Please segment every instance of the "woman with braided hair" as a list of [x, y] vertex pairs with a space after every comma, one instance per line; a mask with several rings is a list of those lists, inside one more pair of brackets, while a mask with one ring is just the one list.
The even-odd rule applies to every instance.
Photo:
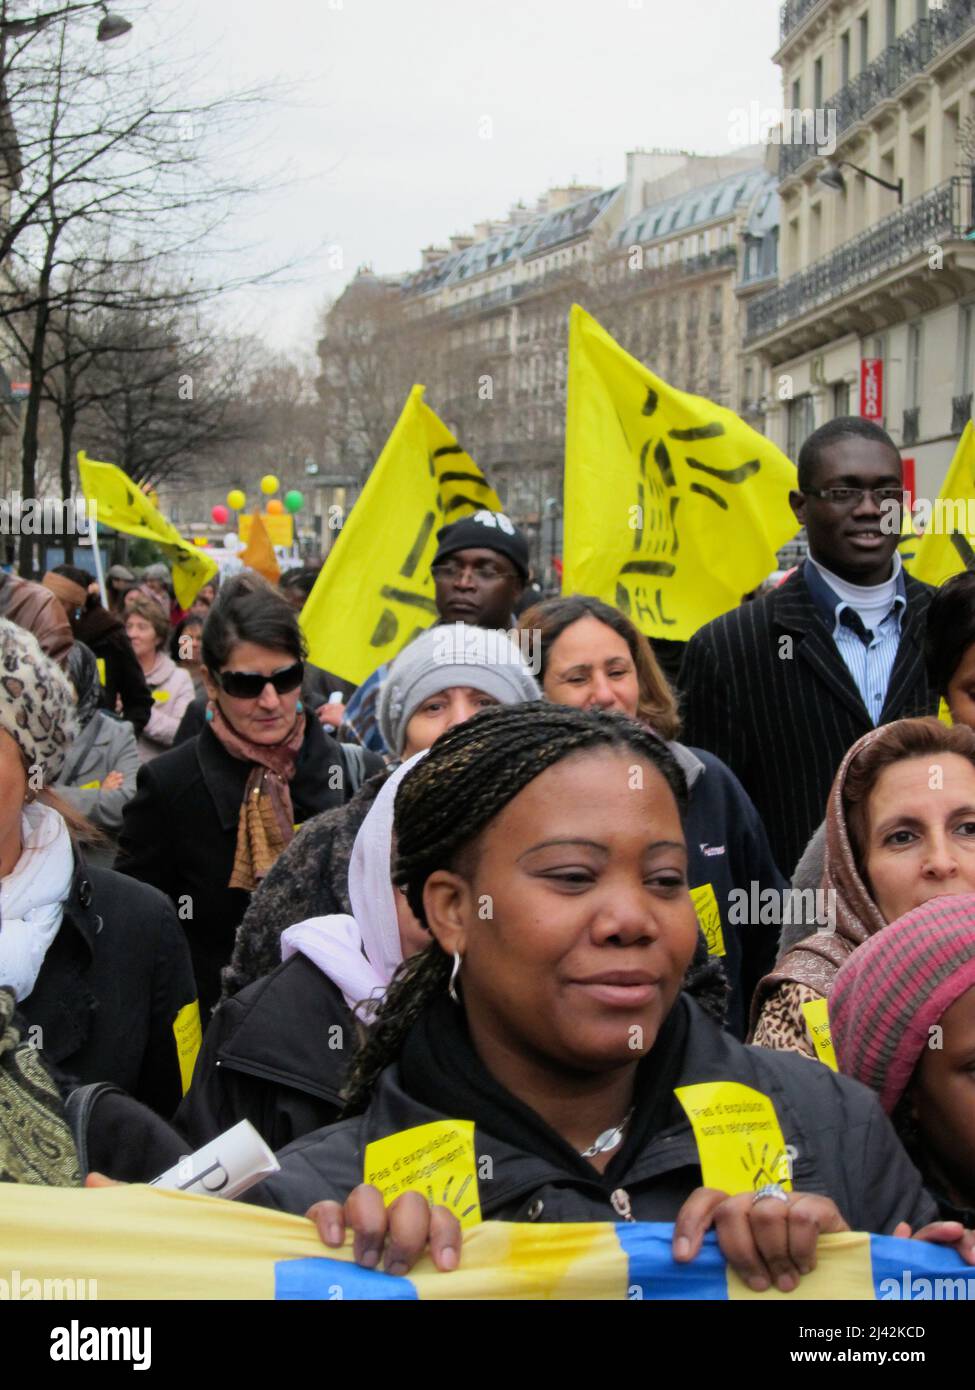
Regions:
[[[438, 1269], [453, 1269], [460, 1259], [461, 1231], [455, 1214], [415, 1191], [402, 1192], [387, 1210], [380, 1189], [362, 1182], [368, 1144], [435, 1121], [474, 1121], [481, 1211], [487, 1219], [518, 1221], [675, 1220], [674, 1259], [693, 1259], [712, 1225], [725, 1257], [753, 1288], [791, 1290], [814, 1264], [817, 1234], [849, 1228], [904, 1234], [936, 1217], [936, 1209], [873, 1096], [847, 1079], [796, 1058], [746, 1047], [713, 1024], [680, 987], [698, 936], [680, 816], [687, 794], [680, 768], [660, 740], [625, 717], [532, 703], [486, 710], [444, 734], [402, 781], [393, 810], [397, 853], [393, 877], [433, 941], [400, 967], [352, 1069], [345, 1119], [282, 1150], [280, 1172], [255, 1190], [254, 1201], [311, 1216], [328, 1246], [343, 1244], [346, 1226], [354, 1230], [356, 1261], [394, 1273], [404, 1274], [427, 1246]], [[792, 1192], [775, 1182], [737, 1196], [701, 1186], [701, 1162], [674, 1088], [716, 1079], [748, 1085], [770, 1097], [795, 1160]], [[975, 1264], [975, 1237], [954, 1222], [919, 1233], [955, 1245]]]

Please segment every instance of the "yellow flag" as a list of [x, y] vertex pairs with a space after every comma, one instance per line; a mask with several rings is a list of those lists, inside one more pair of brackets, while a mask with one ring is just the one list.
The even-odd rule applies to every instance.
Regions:
[[117, 531], [153, 542], [171, 559], [175, 596], [181, 607], [188, 608], [203, 585], [217, 573], [218, 566], [214, 560], [183, 539], [175, 528], [162, 515], [131, 478], [115, 465], [93, 461], [82, 450], [78, 455], [80, 485], [93, 519]]
[[704, 624], [732, 608], [774, 569], [776, 550], [799, 530], [787, 496], [796, 485], [796, 469], [783, 453], [730, 410], [670, 386], [623, 350], [591, 315], [575, 304], [570, 313], [563, 593], [590, 593], [623, 610], [647, 635], [686, 641]]
[[409, 640], [432, 624], [437, 616], [430, 565], [436, 549], [436, 533], [441, 526], [481, 510], [501, 511], [501, 504], [479, 469], [423, 398], [425, 387], [414, 385], [401, 414], [329, 556], [299, 618], [308, 642], [310, 660], [351, 682], [361, 683], [380, 665], [392, 659]]
[[241, 551], [239, 557], [244, 565], [260, 574], [275, 585], [280, 577], [280, 571], [272, 544], [260, 514], [255, 513], [248, 529], [248, 542], [245, 549]]
[[915, 519], [924, 532], [912, 560], [904, 562], [914, 578], [938, 587], [952, 576], [967, 569], [975, 569], [975, 528], [968, 525], [969, 511], [975, 521], [975, 427], [970, 419], [962, 435], [940, 494], [928, 516], [923, 515], [923, 504], [915, 509]]
[[[275, 513], [260, 513], [260, 520], [267, 535], [273, 545], [291, 548], [294, 540], [294, 517], [288, 513], [276, 515]], [[241, 513], [238, 520], [238, 529], [240, 541], [246, 546], [249, 542], [253, 516]]]

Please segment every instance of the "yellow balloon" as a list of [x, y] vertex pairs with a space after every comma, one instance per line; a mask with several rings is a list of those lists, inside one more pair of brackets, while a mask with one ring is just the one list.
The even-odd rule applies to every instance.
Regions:
[[263, 494], [269, 496], [277, 492], [279, 485], [279, 479], [274, 475], [268, 474], [262, 477], [260, 481], [260, 487]]
[[239, 511], [243, 509], [246, 504], [246, 495], [241, 489], [233, 489], [228, 494], [226, 500], [228, 506], [235, 511]]

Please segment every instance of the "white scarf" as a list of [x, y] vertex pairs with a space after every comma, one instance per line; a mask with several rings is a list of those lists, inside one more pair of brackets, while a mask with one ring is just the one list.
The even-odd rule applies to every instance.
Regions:
[[[403, 958], [390, 872], [393, 814], [396, 791], [403, 778], [425, 754], [426, 749], [403, 763], [384, 783], [357, 834], [351, 855], [348, 884], [353, 915], [335, 914], [305, 920], [288, 928], [281, 936], [282, 961], [300, 951], [340, 988], [350, 1009], [367, 1000], [375, 1009]], [[368, 1020], [371, 1009], [362, 1009], [359, 1015]]]
[[19, 1002], [32, 993], [46, 955], [60, 927], [64, 905], [70, 891], [74, 870], [74, 859], [71, 841], [63, 818], [54, 809], [33, 802], [22, 809], [23, 852], [13, 870], [0, 881], [0, 986], [10, 986]]

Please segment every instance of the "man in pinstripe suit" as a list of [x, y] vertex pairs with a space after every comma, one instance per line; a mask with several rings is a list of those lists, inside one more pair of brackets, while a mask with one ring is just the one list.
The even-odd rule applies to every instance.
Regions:
[[680, 682], [685, 704], [684, 739], [721, 757], [745, 786], [765, 823], [772, 850], [782, 872], [789, 876], [811, 835], [823, 818], [828, 790], [847, 747], [873, 726], [903, 717], [936, 712], [938, 699], [928, 682], [923, 657], [923, 637], [931, 590], [904, 573], [897, 550], [902, 500], [902, 465], [896, 446], [881, 428], [855, 416], [827, 422], [807, 439], [798, 457], [798, 487], [789, 500], [808, 537], [809, 558], [779, 589], [712, 621], [696, 633], [686, 648]]

